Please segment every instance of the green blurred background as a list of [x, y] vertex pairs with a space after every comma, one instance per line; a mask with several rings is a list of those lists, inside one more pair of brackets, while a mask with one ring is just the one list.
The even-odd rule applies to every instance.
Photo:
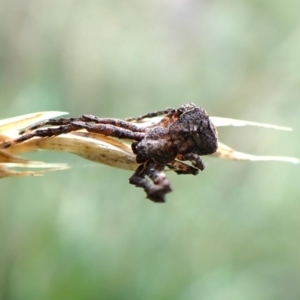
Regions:
[[[0, 299], [163, 299], [246, 300], [300, 299], [300, 237], [299, 166], [277, 162], [256, 163], [223, 161], [205, 157], [207, 169], [196, 177], [168, 173], [175, 192], [168, 195], [168, 204], [158, 205], [144, 199], [143, 191], [127, 184], [131, 172], [105, 167], [65, 153], [43, 152], [26, 156], [50, 162], [67, 162], [73, 166], [71, 170], [49, 173], [42, 177], [3, 179], [0, 183]], [[240, 150], [255, 154], [300, 156], [299, 132], [300, 60], [300, 0], [246, 0], [237, 1], [173, 0], [151, 1], [1, 0], [0, 8], [0, 119], [43, 110], [65, 110], [74, 116], [89, 112], [99, 116], [123, 118], [192, 102], [204, 107], [211, 115], [249, 120], [293, 127], [293, 133], [254, 128], [231, 128], [219, 130], [220, 140]]]

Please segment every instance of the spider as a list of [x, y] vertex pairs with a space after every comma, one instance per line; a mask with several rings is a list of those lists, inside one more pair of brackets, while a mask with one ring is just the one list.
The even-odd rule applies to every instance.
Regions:
[[[169, 108], [151, 113], [135, 118], [130, 118], [125, 121], [119, 119], [107, 118], [101, 118], [91, 115], [82, 115], [77, 118], [70, 118], [50, 119], [24, 130], [20, 132], [21, 136], [15, 140], [5, 143], [3, 147], [7, 148], [16, 143], [20, 143], [35, 137], [50, 137], [59, 135], [82, 129], [92, 132], [121, 139], [129, 139], [134, 141], [131, 146], [133, 152], [136, 156], [136, 161], [139, 165], [134, 173], [129, 180], [130, 184], [143, 188], [149, 200], [159, 203], [165, 202], [165, 195], [172, 191], [169, 181], [164, 172], [165, 167], [172, 169], [178, 174], [198, 174], [199, 170], [203, 171], [205, 167], [199, 155], [207, 155], [216, 152], [218, 145], [217, 133], [216, 129], [205, 110], [192, 103], [182, 105], [177, 109]], [[164, 117], [154, 125], [145, 127], [139, 126], [138, 122], [146, 118], [151, 118], [164, 115]], [[184, 163], [183, 161], [191, 161], [192, 166]], [[44, 126], [59, 126], [45, 128], [39, 129]], [[151, 180], [146, 179], [147, 175]]]

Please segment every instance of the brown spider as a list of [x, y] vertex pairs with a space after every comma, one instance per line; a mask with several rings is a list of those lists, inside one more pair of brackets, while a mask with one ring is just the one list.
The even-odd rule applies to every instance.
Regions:
[[[166, 166], [174, 170], [178, 174], [191, 174], [196, 175], [200, 168], [201, 172], [205, 167], [199, 155], [206, 155], [216, 152], [218, 145], [217, 132], [206, 111], [192, 103], [180, 106], [178, 109], [168, 108], [164, 110], [146, 114], [137, 118], [130, 118], [125, 121], [111, 118], [101, 118], [91, 115], [83, 115], [77, 118], [64, 118], [47, 120], [20, 132], [21, 136], [15, 140], [5, 143], [3, 147], [7, 148], [16, 143], [19, 143], [35, 137], [47, 137], [56, 136], [78, 130], [84, 129], [90, 132], [97, 133], [122, 139], [127, 139], [134, 140], [132, 147], [133, 153], [136, 154], [136, 160], [139, 166], [129, 180], [130, 184], [143, 188], [147, 194], [147, 198], [155, 202], [165, 202], [165, 194], [171, 192], [171, 186], [163, 170]], [[147, 118], [152, 118], [161, 115], [165, 115], [156, 125], [146, 127], [138, 126], [138, 121]], [[186, 164], [181, 161], [192, 161], [192, 166]], [[39, 128], [48, 125], [57, 127]], [[146, 180], [147, 175], [153, 182]]]

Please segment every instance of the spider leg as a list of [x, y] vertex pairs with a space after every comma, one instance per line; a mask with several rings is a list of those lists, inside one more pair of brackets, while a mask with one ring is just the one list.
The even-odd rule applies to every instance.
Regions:
[[58, 119], [49, 119], [45, 121], [39, 123], [30, 127], [24, 129], [19, 132], [19, 134], [24, 134], [42, 127], [47, 126], [56, 126], [67, 125], [74, 121], [76, 121], [79, 119], [77, 118], [60, 118]]
[[75, 127], [71, 122], [71, 124], [65, 125], [59, 126], [61, 127], [53, 128], [39, 129], [22, 135], [18, 138], [11, 141], [7, 142], [2, 145], [4, 149], [5, 148], [11, 147], [12, 145], [26, 141], [34, 137], [48, 137], [57, 136], [66, 133], [76, 130], [81, 129], [79, 128], [74, 129], [76, 128]]
[[93, 122], [97, 124], [109, 124], [118, 127], [130, 130], [136, 132], [143, 132], [146, 130], [129, 122], [123, 120], [111, 118], [100, 118], [96, 116], [90, 115], [82, 115], [79, 121], [88, 122]]
[[77, 121], [79, 122], [74, 122], [71, 124], [80, 128], [76, 129], [85, 129], [89, 132], [98, 133], [107, 136], [115, 137], [121, 139], [128, 139], [137, 141], [141, 141], [144, 138], [145, 134], [144, 132], [136, 132], [129, 129], [124, 128], [109, 124], [101, 124], [99, 123], [93, 124]]
[[181, 154], [177, 155], [176, 159], [183, 161], [188, 160], [192, 162], [193, 166], [202, 171], [205, 169], [205, 166], [200, 156], [194, 153], [190, 153], [188, 154]]
[[133, 124], [122, 120], [110, 118], [100, 118], [96, 116], [90, 115], [82, 115], [82, 116], [75, 118], [68, 118], [50, 119], [46, 121], [42, 122], [39, 123], [26, 129], [21, 131], [20, 134], [23, 134], [30, 131], [46, 126], [56, 126], [67, 125], [71, 123], [78, 122], [93, 122], [97, 124], [108, 124], [113, 125], [117, 127], [124, 128], [133, 131], [138, 132], [142, 132], [145, 130], [144, 129]]
[[182, 161], [175, 160], [166, 165], [171, 169], [174, 170], [178, 175], [185, 174], [189, 174], [196, 175], [199, 173], [199, 169], [191, 166], [182, 162]]
[[[163, 173], [164, 165], [161, 164], [159, 165], [153, 162], [148, 163], [140, 165], [135, 172], [129, 179], [130, 184], [143, 188], [147, 195], [147, 198], [152, 201], [157, 203], [161, 203], [166, 202], [165, 197], [166, 193], [171, 192], [171, 187], [169, 182], [164, 172]], [[152, 183], [144, 177], [147, 176], [154, 182]]]
[[157, 111], [140, 116], [139, 117], [127, 118], [126, 121], [139, 121], [146, 118], [151, 118], [163, 115], [170, 114], [168, 113], [173, 112], [173, 114], [176, 110], [172, 108], [166, 108], [166, 109], [159, 111]]
[[23, 135], [16, 139], [3, 144], [3, 148], [7, 148], [13, 145], [13, 144], [23, 142], [30, 139], [34, 137], [49, 137], [56, 136], [78, 130], [85, 129], [89, 132], [97, 133], [122, 139], [130, 139], [134, 140], [139, 141], [144, 137], [145, 133], [139, 132], [133, 132], [133, 131], [108, 124], [92, 124], [79, 121], [72, 121], [68, 124], [58, 127], [54, 128], [52, 127], [43, 129], [39, 129], [35, 131], [23, 134]]

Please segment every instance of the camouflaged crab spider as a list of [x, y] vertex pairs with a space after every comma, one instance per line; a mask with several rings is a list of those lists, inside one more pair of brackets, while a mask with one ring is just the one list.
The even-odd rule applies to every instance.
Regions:
[[[191, 174], [195, 175], [205, 167], [200, 156], [215, 153], [218, 147], [217, 131], [205, 110], [192, 103], [180, 106], [178, 109], [168, 108], [164, 110], [151, 113], [135, 118], [130, 118], [125, 121], [119, 119], [107, 118], [101, 118], [91, 115], [83, 115], [77, 118], [69, 118], [51, 119], [40, 123], [20, 132], [21, 136], [14, 140], [4, 144], [5, 149], [16, 143], [23, 142], [34, 137], [49, 137], [56, 136], [78, 130], [84, 129], [90, 132], [96, 133], [121, 139], [129, 139], [134, 141], [132, 144], [132, 151], [136, 156], [136, 160], [139, 166], [129, 180], [130, 184], [143, 188], [147, 194], [147, 198], [154, 202], [165, 202], [165, 195], [171, 191], [171, 187], [168, 179], [163, 171], [166, 166], [174, 170], [178, 174]], [[165, 115], [162, 119], [152, 126], [143, 127], [138, 125], [138, 121], [146, 118], [150, 118]], [[184, 163], [183, 161], [190, 161], [192, 166]], [[55, 127], [40, 128], [45, 126], [59, 126]], [[146, 179], [147, 175], [151, 180]]]

